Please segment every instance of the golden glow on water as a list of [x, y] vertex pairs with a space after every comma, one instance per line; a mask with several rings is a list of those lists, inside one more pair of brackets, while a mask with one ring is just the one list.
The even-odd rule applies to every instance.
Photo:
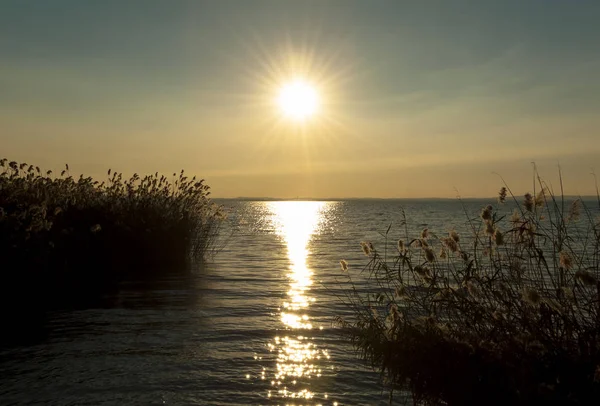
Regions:
[[280, 308], [280, 319], [286, 334], [276, 336], [272, 342], [268, 344], [269, 351], [277, 354], [276, 367], [270, 383], [273, 389], [266, 394], [270, 398], [274, 396], [289, 399], [311, 400], [317, 395], [308, 388], [316, 386], [309, 381], [322, 377], [322, 361], [330, 358], [327, 350], [316, 348], [311, 331], [314, 327], [310, 319], [309, 308], [316, 298], [310, 296], [310, 288], [313, 282], [313, 271], [306, 265], [309, 252], [309, 241], [314, 234], [319, 232], [323, 214], [329, 203], [316, 202], [286, 201], [284, 202], [271, 202], [267, 204], [272, 214], [272, 221], [277, 234], [282, 237], [286, 244], [290, 266], [288, 274], [289, 284], [286, 297]]
[[307, 202], [286, 201], [268, 203], [274, 214], [274, 223], [277, 233], [282, 236], [286, 243], [289, 258], [291, 265], [289, 274], [290, 282], [287, 300], [282, 304], [281, 319], [286, 326], [295, 329], [311, 329], [312, 325], [309, 320], [309, 316], [305, 313], [311, 302], [315, 300], [307, 295], [309, 289], [312, 284], [312, 271], [307, 267], [308, 245], [311, 237], [317, 230], [319, 224], [321, 213], [326, 203], [322, 202]]

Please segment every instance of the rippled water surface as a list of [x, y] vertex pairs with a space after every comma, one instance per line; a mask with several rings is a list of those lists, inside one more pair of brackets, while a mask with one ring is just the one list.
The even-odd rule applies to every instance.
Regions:
[[[359, 242], [367, 239], [383, 245], [383, 235], [390, 225], [390, 239], [395, 240], [401, 233], [401, 207], [406, 210], [410, 230], [416, 232], [424, 227], [443, 233], [451, 228], [464, 229], [466, 220], [462, 205], [458, 201], [442, 200], [415, 201], [255, 202], [221, 201], [231, 212], [223, 236], [228, 242], [211, 263], [189, 276], [141, 284], [129, 283], [103, 308], [59, 312], [49, 315], [42, 335], [31, 338], [30, 343], [3, 349], [0, 354], [0, 404], [110, 405], [121, 404], [161, 405], [166, 404], [237, 405], [368, 405], [387, 404], [388, 399], [378, 383], [378, 375], [361, 364], [351, 346], [336, 334], [332, 319], [349, 311], [338, 298], [344, 294], [338, 260], [345, 258], [357, 270], [366, 264]], [[473, 213], [487, 201], [469, 201], [466, 212]]]

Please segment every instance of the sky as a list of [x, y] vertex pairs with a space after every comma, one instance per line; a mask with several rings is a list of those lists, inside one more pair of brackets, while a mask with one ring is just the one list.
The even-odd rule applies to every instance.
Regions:
[[[532, 190], [533, 162], [549, 185], [558, 191], [560, 165], [566, 194], [595, 195], [593, 171], [600, 172], [600, 13], [600, 2], [592, 0], [452, 0], [322, 0], [156, 1], [0, 0], [0, 156], [56, 170], [68, 163], [73, 173], [104, 177], [108, 168], [130, 174], [186, 172], [206, 179], [214, 197], [342, 198], [347, 197], [486, 197], [495, 195], [505, 180], [516, 194]], [[301, 123], [284, 118], [276, 103], [277, 90], [298, 76], [314, 84], [320, 100], [319, 114]]]

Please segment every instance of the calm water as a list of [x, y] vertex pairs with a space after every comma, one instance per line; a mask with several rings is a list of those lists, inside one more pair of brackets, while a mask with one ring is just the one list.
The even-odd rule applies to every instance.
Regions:
[[[378, 375], [358, 362], [351, 346], [338, 336], [332, 324], [334, 316], [346, 314], [347, 310], [337, 297], [344, 294], [340, 282], [345, 280], [339, 268], [339, 259], [347, 259], [353, 271], [359, 270], [366, 262], [358, 244], [363, 240], [370, 240], [383, 247], [383, 234], [391, 223], [390, 238], [395, 241], [401, 234], [401, 207], [407, 211], [410, 229], [416, 233], [426, 227], [441, 234], [451, 228], [464, 229], [466, 220], [461, 204], [453, 200], [375, 200], [336, 202], [266, 202], [222, 201], [229, 209], [230, 215], [223, 237], [228, 237], [227, 244], [211, 263], [191, 276], [144, 284], [127, 284], [107, 308], [51, 313], [43, 337], [32, 337], [32, 343], [1, 350], [0, 355], [0, 404], [112, 405], [117, 404], [160, 405], [164, 404], [241, 405], [367, 405], [387, 404], [387, 397], [378, 383]], [[476, 213], [487, 201], [467, 201], [467, 212]]]

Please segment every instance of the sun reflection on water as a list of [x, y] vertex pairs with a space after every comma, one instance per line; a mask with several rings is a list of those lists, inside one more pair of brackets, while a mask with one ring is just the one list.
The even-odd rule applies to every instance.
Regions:
[[[313, 327], [308, 311], [315, 298], [309, 295], [312, 283], [313, 271], [306, 265], [309, 252], [309, 242], [313, 234], [318, 233], [323, 220], [323, 214], [330, 203], [306, 201], [286, 201], [284, 202], [268, 202], [268, 207], [272, 214], [272, 221], [276, 231], [286, 243], [290, 265], [288, 277], [289, 285], [286, 298], [280, 308], [280, 319], [287, 334], [279, 334], [268, 346], [270, 352], [277, 354], [276, 368], [270, 381], [272, 389], [266, 396], [284, 398], [288, 401], [298, 400], [303, 402], [316, 400], [317, 396], [311, 389], [315, 384], [310, 382], [322, 376], [322, 361], [331, 358], [326, 350], [320, 349], [314, 344]], [[325, 393], [318, 396], [322, 400], [329, 398]]]

